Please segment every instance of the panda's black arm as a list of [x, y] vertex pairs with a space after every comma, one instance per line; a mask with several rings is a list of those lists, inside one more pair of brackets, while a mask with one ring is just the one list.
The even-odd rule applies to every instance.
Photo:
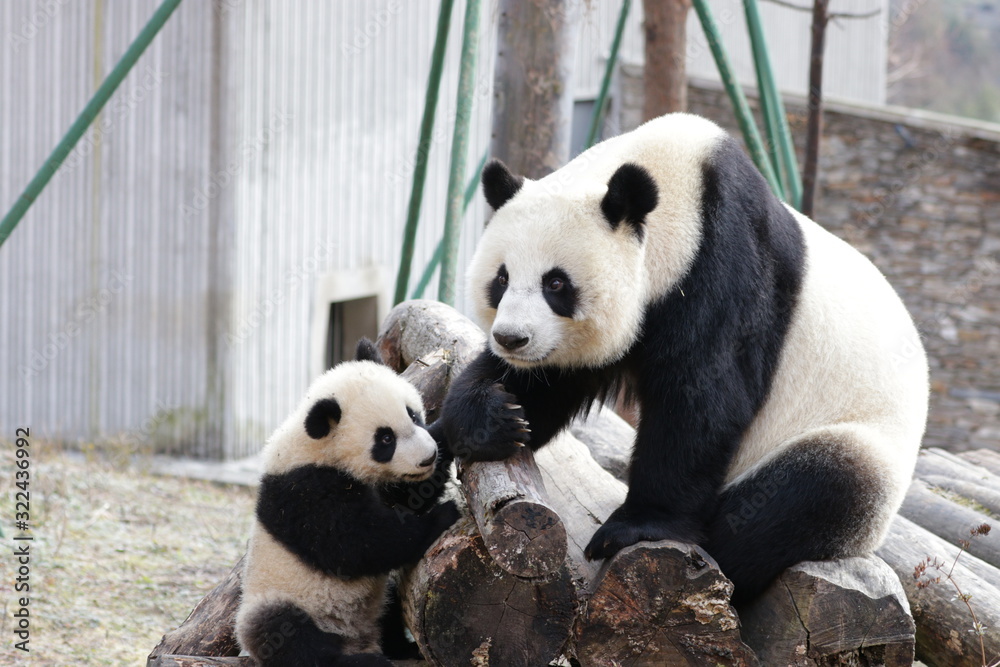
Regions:
[[529, 444], [535, 450], [548, 442], [597, 397], [602, 397], [612, 390], [618, 367], [612, 367], [598, 371], [586, 369], [570, 370], [547, 368], [523, 370], [512, 367], [486, 348], [453, 382], [443, 404], [441, 417], [435, 425], [457, 458], [472, 460], [503, 460], [517, 451], [517, 443]]
[[270, 534], [304, 562], [325, 573], [346, 577], [382, 574], [417, 561], [438, 536], [459, 517], [458, 511], [453, 502], [437, 505], [425, 514], [419, 515], [385, 506], [372, 488], [331, 467], [306, 465], [282, 474], [263, 476], [258, 494], [257, 519]]
[[379, 493], [385, 503], [392, 506], [401, 507], [422, 514], [435, 505], [442, 495], [450, 478], [450, 467], [453, 461], [454, 457], [444, 441], [444, 437], [440, 427], [431, 426], [427, 429], [438, 444], [438, 457], [434, 473], [426, 480], [418, 482], [402, 482], [385, 485], [379, 489]]

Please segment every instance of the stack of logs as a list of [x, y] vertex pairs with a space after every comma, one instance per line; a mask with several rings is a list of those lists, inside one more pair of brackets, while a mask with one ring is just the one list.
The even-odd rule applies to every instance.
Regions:
[[[738, 614], [728, 602], [733, 588], [709, 555], [698, 546], [668, 541], [633, 545], [605, 563], [586, 561], [582, 549], [596, 529], [623, 500], [632, 428], [608, 409], [596, 409], [537, 453], [525, 450], [509, 461], [458, 466], [458, 480], [469, 510], [400, 581], [405, 621], [428, 664], [442, 666], [537, 667], [554, 663], [587, 666], [640, 665], [910, 665], [915, 654], [929, 665], [982, 665], [980, 645], [968, 604], [986, 629], [983, 644], [988, 660], [1000, 655], [1000, 531], [970, 539], [969, 530], [1000, 513], [1000, 454], [984, 451], [957, 456], [933, 449], [921, 454], [916, 478], [878, 556], [802, 563], [787, 570], [763, 596]], [[437, 302], [410, 301], [393, 309], [377, 342], [385, 359], [420, 389], [431, 421], [435, 418], [448, 384], [485, 344], [482, 332], [459, 313]], [[238, 601], [240, 562], [229, 577], [200, 603], [181, 627], [165, 636], [149, 657], [149, 667], [250, 664], [240, 656], [231, 632]], [[941, 576], [941, 583], [918, 587], [913, 570], [928, 557], [939, 559], [944, 569], [930, 565], [923, 579]], [[950, 575], [971, 600], [963, 601], [946, 577], [964, 539], [971, 541]]]

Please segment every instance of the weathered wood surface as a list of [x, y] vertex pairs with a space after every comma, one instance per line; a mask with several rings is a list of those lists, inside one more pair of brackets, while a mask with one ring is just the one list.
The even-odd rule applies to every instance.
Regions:
[[987, 449], [980, 449], [976, 450], [972, 450], [960, 453], [959, 457], [973, 464], [989, 470], [994, 475], [1000, 477], [1000, 452]]
[[[570, 577], [565, 568], [547, 577], [517, 577], [498, 566], [486, 548], [473, 520], [466, 517], [444, 534], [418, 565], [407, 572], [400, 586], [406, 623], [428, 662], [443, 667], [473, 664], [534, 667], [548, 664], [560, 655], [576, 612], [576, 598]], [[481, 662], [471, 663], [477, 655]]]
[[579, 440], [585, 444], [596, 462], [605, 470], [622, 482], [627, 482], [628, 471], [635, 433], [634, 428], [607, 406], [594, 406], [588, 414], [574, 420], [570, 426], [570, 432]]
[[238, 656], [240, 651], [234, 632], [241, 588], [241, 581], [245, 557], [242, 557], [223, 580], [197, 604], [184, 622], [176, 629], [164, 635], [159, 643], [148, 656], [147, 665], [151, 666], [172, 664], [168, 662], [159, 662], [162, 656], [203, 656], [221, 657]]
[[951, 453], [937, 448], [928, 448], [921, 451], [917, 459], [915, 473], [918, 478], [933, 475], [940, 475], [959, 480], [971, 482], [996, 490], [1000, 490], [1000, 478], [989, 470]]
[[442, 303], [428, 300], [412, 300], [401, 303], [391, 310], [383, 324], [376, 343], [386, 363], [400, 373], [416, 359], [440, 349], [445, 351], [453, 376], [457, 376], [484, 346], [486, 341], [485, 335], [473, 322], [454, 309]]
[[915, 644], [914, 625], [902, 585], [893, 570], [877, 556], [829, 561], [804, 562], [787, 569], [771, 587], [740, 614], [743, 626], [742, 638], [756, 651], [762, 665], [788, 665], [798, 667], [825, 665], [834, 660], [839, 664], [903, 667], [912, 664]]
[[958, 502], [969, 501], [976, 503], [994, 516], [1000, 516], [1000, 491], [974, 482], [958, 480], [940, 475], [924, 475], [919, 478], [930, 486], [960, 496]]
[[180, 655], [163, 655], [147, 662], [147, 667], [218, 667], [222, 666], [231, 667], [253, 667], [254, 663], [250, 657], [215, 657]]
[[[876, 552], [897, 574], [906, 592], [916, 625], [916, 657], [927, 664], [945, 667], [982, 667], [978, 637], [973, 631], [973, 619], [968, 607], [957, 596], [957, 591], [945, 578], [960, 549], [900, 515], [893, 519], [886, 541]], [[995, 660], [1000, 653], [1000, 570], [965, 552], [960, 556], [951, 573], [963, 592], [972, 596], [969, 602], [979, 620], [987, 629], [983, 637], [987, 660]], [[920, 588], [914, 574], [915, 568], [929, 557], [937, 559], [943, 564], [943, 569], [928, 568], [929, 577], [941, 577], [941, 582]]]
[[[958, 544], [960, 540], [969, 539], [969, 530], [984, 523], [991, 524], [991, 519], [987, 515], [953, 501], [932, 491], [924, 480], [915, 479], [908, 490], [899, 514], [953, 544]], [[977, 537], [969, 542], [969, 553], [994, 566], [1000, 567], [1000, 524], [997, 530], [993, 530], [987, 535]]]

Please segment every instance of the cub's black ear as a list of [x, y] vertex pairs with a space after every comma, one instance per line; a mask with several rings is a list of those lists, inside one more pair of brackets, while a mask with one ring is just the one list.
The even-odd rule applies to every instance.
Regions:
[[341, 409], [337, 401], [332, 398], [324, 398], [317, 401], [309, 411], [305, 421], [305, 429], [308, 435], [314, 439], [320, 439], [329, 435], [331, 429], [330, 421], [339, 422], [341, 418]]
[[515, 196], [522, 186], [524, 181], [523, 176], [514, 176], [503, 162], [494, 158], [484, 168], [481, 178], [485, 197], [490, 206], [496, 211], [508, 201]]
[[362, 337], [357, 344], [355, 361], [372, 361], [384, 365], [384, 362], [378, 349], [372, 341], [366, 337]]
[[641, 240], [644, 232], [645, 216], [656, 207], [658, 200], [658, 188], [652, 176], [645, 168], [633, 163], [625, 163], [609, 179], [607, 192], [601, 203], [601, 209], [611, 226], [616, 230], [621, 222], [626, 221]]

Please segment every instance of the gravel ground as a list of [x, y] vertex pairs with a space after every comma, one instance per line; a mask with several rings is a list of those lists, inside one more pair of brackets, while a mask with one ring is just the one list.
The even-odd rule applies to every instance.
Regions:
[[[226, 575], [245, 549], [253, 513], [254, 491], [248, 488], [150, 475], [144, 464], [110, 459], [93, 454], [67, 453], [33, 440], [30, 446], [30, 542], [15, 541], [15, 492], [15, 442], [0, 440], [0, 604], [0, 665], [141, 665], [164, 632], [181, 624], [195, 604]], [[14, 590], [19, 565], [11, 553], [24, 543], [30, 547], [30, 654], [15, 649], [14, 615], [24, 594]]]

